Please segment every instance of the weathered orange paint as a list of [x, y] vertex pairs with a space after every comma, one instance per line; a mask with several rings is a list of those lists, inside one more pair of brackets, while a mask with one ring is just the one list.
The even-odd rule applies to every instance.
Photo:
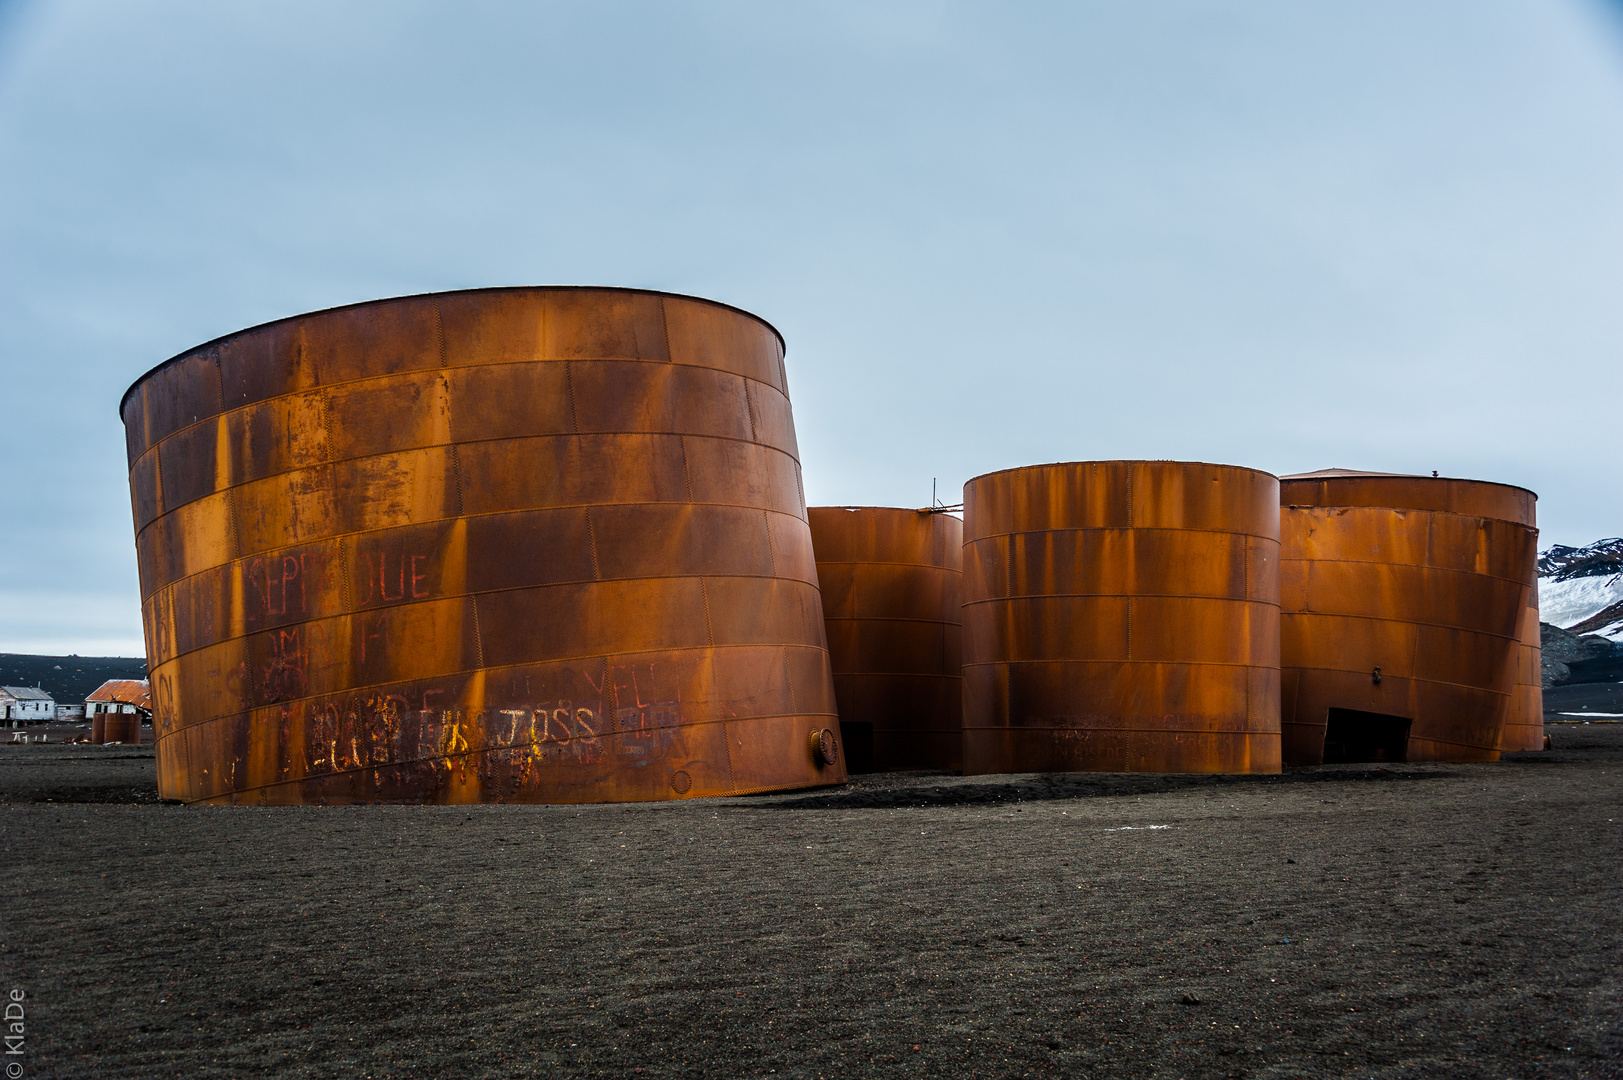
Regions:
[[809, 515], [848, 767], [854, 771], [926, 768], [956, 770], [961, 767], [962, 520], [947, 513], [883, 507], [811, 507]]
[[1114, 461], [1031, 466], [976, 477], [964, 488], [964, 772], [971, 773], [1079, 770], [1266, 773], [1280, 771], [1278, 635], [1278, 483], [1270, 474], [1237, 467], [1178, 462]]
[[836, 712], [780, 336], [756, 316], [701, 299], [618, 289], [522, 288], [412, 296], [290, 318], [209, 342], [152, 370], [123, 399], [162, 794], [190, 802], [581, 802], [660, 799], [792, 788], [843, 780], [843, 758], [823, 763], [808, 748], [808, 735], [834, 725]]
[[1402, 758], [1412, 761], [1497, 761], [1511, 717], [1524, 718], [1528, 694], [1518, 709], [1514, 692], [1519, 667], [1537, 681], [1537, 656], [1528, 652], [1526, 620], [1536, 582], [1535, 494], [1524, 489], [1476, 480], [1333, 471], [1282, 478], [1282, 653], [1285, 759], [1289, 765], [1322, 762], [1331, 709], [1398, 718], [1409, 722]]

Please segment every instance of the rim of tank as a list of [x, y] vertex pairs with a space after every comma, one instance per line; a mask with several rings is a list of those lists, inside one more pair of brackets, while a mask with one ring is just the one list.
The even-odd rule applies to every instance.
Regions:
[[1278, 477], [1282, 485], [1287, 482], [1311, 482], [1342, 479], [1378, 479], [1382, 478], [1411, 480], [1438, 481], [1478, 484], [1525, 492], [1536, 500], [1540, 497], [1535, 491], [1524, 486], [1497, 481], [1482, 480], [1464, 477], [1397, 473], [1331, 468], [1305, 473], [1282, 475]]
[[1079, 465], [1117, 465], [1160, 464], [1193, 465], [1212, 468], [1231, 469], [1261, 474], [1279, 480], [1278, 476], [1265, 470], [1252, 467], [1222, 463], [1176, 459], [1098, 459], [1039, 463], [996, 470], [970, 477], [964, 482], [964, 486], [989, 477], [1026, 470]]
[[848, 504], [823, 504], [807, 507], [808, 512], [815, 509], [822, 510], [841, 510], [850, 511], [877, 510], [894, 511], [908, 513], [926, 513], [939, 512], [949, 508], [945, 506], [933, 508], [927, 507], [908, 507], [885, 505]]
[[782, 352], [787, 355], [787, 345], [782, 333], [771, 323], [762, 317], [741, 307], [697, 295], [645, 288], [598, 285], [512, 285], [434, 291], [378, 298], [288, 315], [223, 334], [188, 348], [155, 365], [135, 379], [121, 397], [117, 410], [122, 422], [125, 404], [137, 387], [163, 369], [187, 357], [232, 338], [296, 320], [368, 306], [435, 297], [484, 293], [550, 291], [593, 291], [641, 294], [695, 301], [725, 308], [755, 320], [771, 331], [778, 341]]

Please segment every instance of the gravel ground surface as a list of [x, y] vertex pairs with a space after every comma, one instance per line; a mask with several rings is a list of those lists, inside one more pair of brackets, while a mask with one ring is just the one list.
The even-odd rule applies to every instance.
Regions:
[[889, 773], [818, 793], [635, 806], [420, 808], [187, 808], [156, 803], [150, 749], [0, 745], [0, 836], [9, 902], [0, 934], [1, 989], [26, 996], [25, 1077], [494, 1077], [527, 1076], [1623, 1077], [1623, 725], [1552, 725], [1554, 749], [1484, 766], [1327, 767], [1260, 779], [1093, 775], [970, 778]]

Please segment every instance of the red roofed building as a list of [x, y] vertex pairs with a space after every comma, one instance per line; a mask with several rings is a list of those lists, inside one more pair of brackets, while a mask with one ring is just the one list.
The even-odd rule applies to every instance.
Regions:
[[150, 722], [152, 713], [149, 682], [145, 680], [109, 680], [86, 698], [86, 716], [91, 722], [91, 743], [140, 743], [140, 725]]

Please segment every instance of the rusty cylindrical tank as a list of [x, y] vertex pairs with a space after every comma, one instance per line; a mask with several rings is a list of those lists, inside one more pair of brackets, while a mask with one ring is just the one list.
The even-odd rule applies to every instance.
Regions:
[[231, 335], [182, 354], [139, 379], [123, 401], [162, 795], [195, 802], [580, 802], [660, 799], [810, 786], [843, 779], [833, 694], [779, 335], [758, 317], [701, 299], [619, 289], [516, 288], [414, 296], [299, 316]]
[[1360, 760], [1496, 761], [1511, 708], [1519, 660], [1525, 660], [1522, 634], [1536, 574], [1535, 494], [1522, 488], [1469, 480], [1330, 470], [1282, 478], [1282, 656], [1285, 756], [1288, 765]]
[[108, 743], [138, 744], [140, 740], [141, 721], [139, 715], [133, 712], [126, 713], [109, 714], [105, 717], [104, 740]]
[[92, 716], [90, 738], [91, 744], [107, 744], [116, 743], [135, 744], [140, 742], [140, 730], [141, 724], [139, 714], [132, 712], [127, 713], [121, 712], [101, 711]]
[[949, 513], [882, 507], [813, 507], [808, 510], [848, 769], [858, 771], [921, 768], [958, 770], [961, 766], [961, 691], [962, 521]]
[[1078, 770], [1263, 773], [1280, 771], [1278, 639], [1278, 486], [1274, 476], [1248, 468], [1179, 462], [1119, 461], [1044, 465], [1002, 471], [971, 479], [964, 488], [964, 772], [969, 773]]

